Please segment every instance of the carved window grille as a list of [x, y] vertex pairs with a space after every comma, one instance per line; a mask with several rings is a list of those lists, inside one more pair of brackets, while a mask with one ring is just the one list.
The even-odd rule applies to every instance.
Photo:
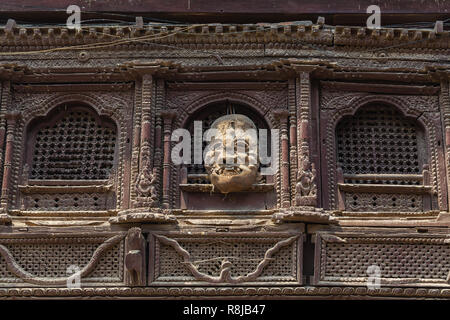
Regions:
[[427, 158], [427, 150], [424, 137], [424, 131], [417, 121], [407, 117], [394, 107], [381, 104], [370, 104], [360, 108], [353, 116], [344, 117], [338, 124], [336, 128], [338, 184], [339, 192], [346, 193], [340, 197], [345, 204], [341, 204], [340, 208], [349, 211], [392, 211], [396, 212], [423, 211], [424, 206], [429, 207], [428, 201], [422, 197], [430, 191]]
[[87, 106], [76, 104], [57, 106], [47, 117], [36, 119], [30, 123], [27, 133], [27, 146], [22, 175], [22, 185], [18, 185], [21, 193], [19, 206], [21, 210], [42, 211], [88, 211], [109, 210], [114, 208], [114, 195], [113, 190], [115, 161], [117, 150], [117, 128], [113, 121], [105, 117], [100, 117], [94, 110]]
[[73, 108], [61, 113], [54, 119], [42, 125], [35, 129], [34, 145], [29, 179], [72, 180], [86, 180], [107, 179], [113, 167], [116, 141], [116, 127], [111, 123], [99, 119], [94, 112], [86, 108]]

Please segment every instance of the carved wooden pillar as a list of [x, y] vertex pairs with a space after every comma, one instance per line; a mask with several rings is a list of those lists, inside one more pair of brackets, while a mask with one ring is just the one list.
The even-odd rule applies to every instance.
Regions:
[[301, 71], [297, 80], [297, 132], [298, 166], [296, 192], [296, 197], [295, 201], [297, 206], [317, 206], [317, 201], [316, 172], [314, 166], [311, 162], [310, 158], [309, 137], [310, 123], [311, 97], [310, 72]]
[[9, 107], [10, 93], [10, 82], [4, 82], [2, 86], [0, 88], [1, 92], [0, 113], [0, 167], [3, 168], [3, 161], [4, 149], [6, 130], [6, 119], [5, 114]]
[[142, 76], [141, 113], [140, 133], [136, 135], [140, 137], [139, 172], [136, 180], [135, 189], [137, 196], [135, 203], [135, 207], [149, 206], [154, 207], [158, 205], [160, 192], [159, 191], [159, 177], [153, 165], [154, 150], [153, 129], [152, 125], [154, 121], [154, 112], [153, 108], [154, 102], [154, 85], [152, 75], [147, 73]]
[[163, 188], [162, 207], [166, 209], [170, 207], [170, 177], [171, 161], [170, 157], [171, 151], [171, 141], [172, 123], [174, 116], [175, 118], [176, 113], [172, 111], [162, 111], [161, 116], [163, 119], [163, 132], [164, 136], [163, 140], [164, 144], [163, 146], [164, 150], [163, 155]]
[[3, 209], [8, 209], [8, 200], [10, 192], [11, 175], [12, 167], [11, 169], [13, 154], [14, 142], [15, 138], [14, 134], [16, 127], [17, 120], [20, 114], [17, 112], [13, 112], [6, 114], [7, 124], [6, 138], [5, 157], [4, 163], [3, 176], [1, 196], [0, 204]]
[[[445, 148], [446, 168], [447, 186], [447, 190], [450, 190], [450, 92], [449, 87], [450, 87], [448, 78], [441, 80], [441, 96], [440, 94], [442, 108], [441, 106], [443, 120], [445, 128], [444, 127], [445, 133]], [[447, 197], [449, 203], [447, 204], [450, 209], [450, 196]]]
[[298, 164], [297, 137], [297, 128], [296, 105], [296, 100], [295, 79], [290, 79], [288, 85], [289, 126], [290, 159], [289, 163], [290, 169], [290, 174], [291, 186], [290, 184], [291, 192], [291, 199], [295, 199], [296, 176], [298, 168]]
[[[135, 87], [135, 99], [134, 104], [135, 106], [133, 110], [134, 115], [133, 120], [133, 133], [131, 163], [131, 178], [134, 183], [137, 179], [139, 172], [140, 146], [141, 125], [142, 109], [142, 100], [141, 102], [142, 94], [142, 82], [137, 79]], [[132, 205], [134, 206], [137, 194], [136, 189], [133, 184], [130, 191], [130, 197]]]
[[284, 208], [290, 207], [290, 192], [289, 169], [289, 148], [288, 125], [288, 118], [289, 114], [288, 110], [276, 110], [275, 114], [279, 120], [280, 126], [280, 134], [281, 154], [280, 158], [281, 162], [280, 164], [281, 172], [281, 207]]
[[153, 78], [151, 74], [144, 74], [142, 80], [142, 112], [141, 121], [140, 144], [141, 148], [144, 152], [140, 152], [140, 163], [139, 167], [140, 171], [142, 170], [145, 165], [152, 165], [152, 158], [150, 157], [151, 135], [151, 117], [153, 93]]

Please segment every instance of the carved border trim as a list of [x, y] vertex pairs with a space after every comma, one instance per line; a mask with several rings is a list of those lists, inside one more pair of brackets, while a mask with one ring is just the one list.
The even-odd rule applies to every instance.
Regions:
[[331, 297], [336, 298], [346, 298], [359, 299], [362, 297], [377, 299], [382, 298], [399, 298], [399, 297], [416, 299], [423, 298], [433, 298], [450, 299], [450, 289], [386, 287], [380, 289], [370, 290], [366, 287], [358, 286], [354, 287], [331, 286], [317, 287], [313, 286], [303, 287], [290, 287], [223, 287], [219, 288], [191, 287], [147, 287], [143, 288], [137, 287], [133, 288], [127, 287], [115, 287], [68, 289], [70, 288], [16, 288], [4, 289], [0, 288], [0, 297], [5, 297], [10, 299], [40, 297], [91, 297], [94, 299], [101, 299], [113, 297], [124, 298], [130, 297], [165, 298], [182, 298], [189, 297], [197, 299], [207, 299], [210, 297], [214, 299], [221, 297], [229, 299], [236, 297], [242, 297], [250, 299], [257, 297], [295, 297], [301, 299], [302, 297], [309, 298], [327, 299]]

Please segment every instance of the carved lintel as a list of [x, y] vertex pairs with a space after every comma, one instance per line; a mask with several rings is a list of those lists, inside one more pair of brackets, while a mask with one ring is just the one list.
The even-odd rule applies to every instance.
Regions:
[[130, 229], [129, 228], [125, 241], [125, 283], [129, 286], [145, 286], [146, 282], [145, 253], [146, 253], [145, 246], [145, 239], [141, 232], [140, 228], [135, 227]]

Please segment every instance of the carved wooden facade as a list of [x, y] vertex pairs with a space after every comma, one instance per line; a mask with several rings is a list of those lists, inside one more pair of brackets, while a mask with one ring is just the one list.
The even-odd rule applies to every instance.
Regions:
[[[449, 32], [402, 29], [369, 29], [357, 27], [324, 28], [322, 24], [305, 25], [211, 25], [123, 27], [87, 27], [79, 31], [62, 28], [0, 28], [0, 168], [1, 172], [0, 221], [0, 297], [56, 296], [181, 297], [293, 296], [298, 297], [450, 297], [449, 175], [450, 161]], [[230, 107], [260, 128], [280, 130], [277, 142], [272, 136], [269, 148], [276, 144], [279, 154], [277, 170], [254, 183], [248, 190], [223, 195], [213, 188], [203, 165], [174, 165], [170, 153], [177, 143], [171, 139], [173, 131], [182, 127], [194, 133], [194, 121], [202, 119], [206, 129]], [[369, 266], [380, 267], [381, 288], [367, 289]], [[79, 267], [82, 288], [67, 288], [69, 266]]]

